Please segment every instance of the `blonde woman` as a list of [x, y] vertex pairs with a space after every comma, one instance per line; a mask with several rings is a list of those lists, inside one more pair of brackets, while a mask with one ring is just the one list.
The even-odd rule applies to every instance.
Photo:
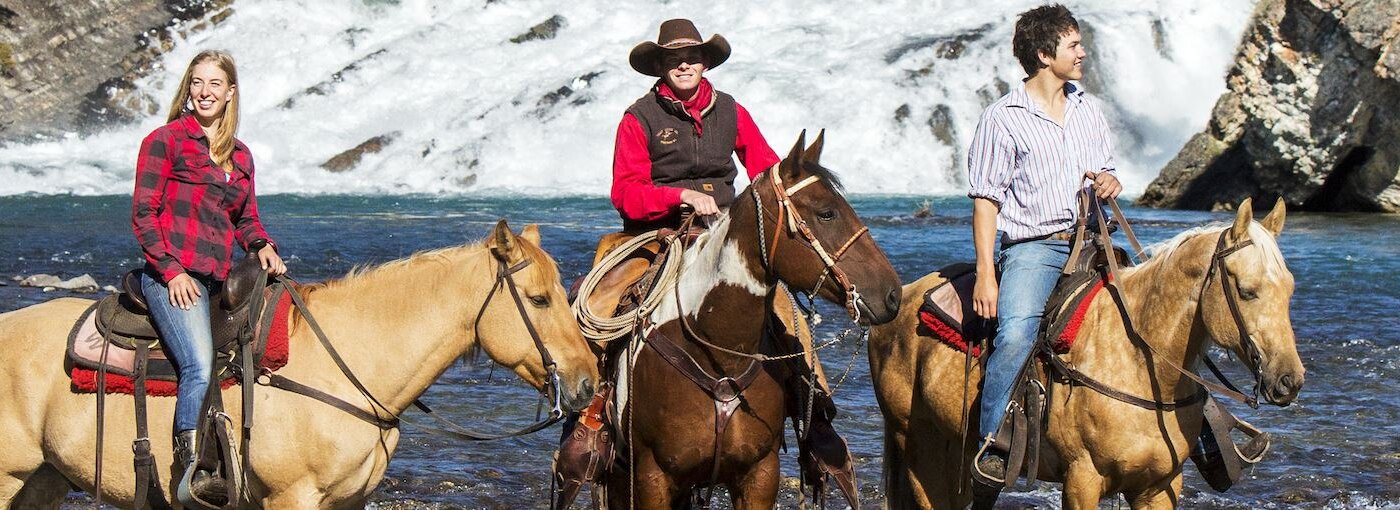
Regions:
[[152, 317], [162, 336], [164, 349], [177, 366], [179, 381], [174, 427], [176, 460], [183, 471], [188, 471], [193, 459], [199, 411], [210, 381], [214, 351], [209, 314], [209, 296], [219, 291], [231, 268], [234, 242], [249, 253], [256, 253], [264, 268], [276, 276], [287, 269], [259, 219], [254, 191], [254, 165], [250, 150], [234, 137], [239, 121], [237, 75], [233, 58], [222, 51], [204, 51], [195, 56], [187, 67], [171, 105], [167, 124], [156, 129], [142, 141], [136, 172], [131, 225], [147, 262], [141, 279]]

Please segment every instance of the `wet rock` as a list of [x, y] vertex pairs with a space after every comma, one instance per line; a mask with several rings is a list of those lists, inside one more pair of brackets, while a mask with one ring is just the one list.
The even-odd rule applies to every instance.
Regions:
[[554, 38], [559, 30], [566, 25], [566, 19], [560, 15], [554, 15], [548, 19], [532, 27], [526, 32], [511, 38], [510, 42], [518, 44], [534, 40], [545, 40]]
[[290, 109], [299, 101], [311, 96], [323, 96], [328, 94], [335, 85], [341, 83], [349, 76], [358, 71], [366, 64], [382, 57], [388, 53], [386, 49], [381, 49], [364, 56], [347, 65], [324, 80], [303, 90], [299, 93], [283, 101], [278, 107], [283, 110]]
[[1400, 0], [1337, 2], [1325, 0], [1266, 0], [1260, 3], [1227, 77], [1227, 92], [1218, 100], [1207, 128], [1192, 138], [1146, 190], [1138, 202], [1146, 206], [1214, 210], [1250, 197], [1267, 204], [1280, 196], [1292, 208], [1319, 211], [1357, 211], [1400, 212], [1400, 124], [1400, 62]]
[[931, 208], [931, 200], [924, 200], [916, 210], [912, 214], [913, 217], [922, 219], [932, 217], [934, 214]]
[[532, 113], [537, 116], [544, 116], [550, 108], [566, 99], [573, 97], [568, 103], [576, 106], [585, 104], [593, 99], [592, 94], [579, 95], [575, 97], [575, 93], [588, 87], [592, 80], [603, 74], [603, 71], [593, 71], [575, 78], [567, 85], [562, 86], [541, 96]]
[[992, 27], [991, 23], [979, 27], [955, 34], [926, 37], [910, 38], [900, 45], [886, 53], [885, 60], [887, 64], [893, 64], [908, 55], [923, 49], [932, 48], [935, 58], [954, 60], [960, 57], [968, 44], [982, 39]]
[[396, 131], [388, 134], [376, 136], [365, 141], [355, 147], [345, 151], [331, 158], [321, 165], [321, 168], [334, 173], [344, 172], [352, 169], [359, 164], [364, 155], [377, 153], [381, 151], [399, 137], [401, 132]]
[[230, 12], [231, 0], [171, 0], [160, 2], [133, 2], [129, 0], [88, 0], [78, 4], [43, 0], [10, 0], [0, 7], [0, 101], [0, 111], [5, 112], [0, 123], [0, 141], [70, 132], [89, 133], [116, 122], [143, 116], [170, 99], [141, 96], [133, 84], [137, 78], [155, 70], [161, 56], [172, 47], [174, 38], [184, 38], [223, 20]]
[[910, 115], [911, 111], [909, 104], [905, 103], [900, 106], [895, 110], [894, 114], [894, 118], [896, 122], [901, 123], [908, 119]]
[[55, 276], [46, 274], [35, 274], [20, 280], [19, 285], [23, 287], [41, 287], [46, 292], [58, 289], [84, 293], [92, 293], [98, 290], [99, 286], [93, 277], [87, 274], [65, 280]]

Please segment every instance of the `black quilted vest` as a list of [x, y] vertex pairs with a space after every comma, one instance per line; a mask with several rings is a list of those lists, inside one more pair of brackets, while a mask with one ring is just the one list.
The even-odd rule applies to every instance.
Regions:
[[[655, 185], [686, 188], [710, 194], [720, 208], [726, 208], [733, 202], [735, 193], [734, 183], [738, 170], [733, 159], [737, 134], [737, 107], [732, 96], [716, 90], [709, 106], [702, 111], [703, 135], [696, 135], [692, 118], [680, 102], [662, 97], [654, 90], [638, 100], [626, 111], [635, 117], [648, 137], [648, 151], [652, 164], [651, 177]], [[638, 222], [624, 219], [624, 231], [642, 231], [677, 225], [680, 218], [676, 217], [653, 222]]]

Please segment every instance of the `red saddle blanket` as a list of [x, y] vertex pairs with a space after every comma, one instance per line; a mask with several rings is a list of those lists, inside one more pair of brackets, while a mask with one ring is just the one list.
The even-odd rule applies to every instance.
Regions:
[[[972, 293], [975, 280], [975, 273], [971, 264], [956, 264], [939, 270], [947, 280], [928, 291], [919, 310], [920, 334], [933, 337], [961, 352], [967, 352], [969, 336], [973, 341], [972, 354], [978, 356], [982, 355], [980, 346], [974, 345], [984, 337], [991, 338], [995, 336], [995, 326], [987, 331], [982, 321], [969, 321], [973, 314]], [[1050, 342], [1056, 353], [1068, 353], [1081, 328], [1084, 316], [1094, 297], [1104, 286], [1102, 279], [1067, 282], [1077, 288], [1059, 290], [1048, 304], [1041, 331], [1044, 340]]]
[[[91, 309], [76, 327], [68, 357], [73, 361], [70, 375], [73, 391], [77, 393], [95, 393], [97, 389], [97, 367], [100, 363], [103, 339], [96, 326], [96, 314]], [[274, 317], [269, 328], [268, 340], [259, 366], [269, 371], [275, 371], [283, 367], [288, 362], [289, 313], [291, 306], [290, 293], [281, 293], [274, 312]], [[106, 393], [132, 394], [135, 389], [132, 376], [136, 352], [108, 344], [108, 371], [105, 382]], [[175, 396], [178, 388], [177, 381], [158, 379], [153, 374], [146, 379], [147, 394], [153, 396]], [[152, 349], [151, 358], [152, 372], [157, 364], [169, 363], [161, 349]], [[222, 388], [228, 388], [238, 383], [236, 378], [230, 375], [218, 381]]]

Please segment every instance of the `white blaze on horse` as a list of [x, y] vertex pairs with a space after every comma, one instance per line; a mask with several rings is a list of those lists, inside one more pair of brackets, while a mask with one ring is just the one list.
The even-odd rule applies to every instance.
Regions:
[[[1253, 221], [1250, 200], [1244, 201], [1231, 227], [1190, 230], [1167, 242], [1143, 265], [1118, 271], [1120, 290], [1134, 328], [1150, 349], [1130, 339], [1116, 300], [1106, 291], [1092, 297], [1083, 316], [1079, 339], [1063, 357], [1080, 373], [1131, 397], [1159, 403], [1190, 401], [1203, 390], [1170, 364], [1194, 370], [1212, 342], [1235, 355], [1256, 375], [1259, 394], [1279, 407], [1293, 402], [1302, 386], [1304, 374], [1288, 312], [1295, 283], [1275, 240], [1284, 226], [1285, 211], [1281, 200], [1262, 222]], [[937, 272], [904, 287], [904, 307], [895, 321], [872, 329], [869, 355], [876, 392], [885, 420], [885, 487], [891, 508], [964, 508], [972, 498], [968, 474], [977, 434], [963, 435], [964, 411], [970, 424], [977, 423], [976, 387], [982, 373], [974, 363], [970, 376], [973, 394], [964, 401], [964, 354], [918, 331], [920, 303], [926, 291], [945, 281]], [[1202, 426], [1202, 400], [1170, 410], [1139, 407], [1086, 386], [1070, 387], [1056, 381], [1048, 388], [1047, 419], [1036, 468], [1040, 479], [1064, 482], [1063, 503], [1065, 509], [1094, 509], [1105, 496], [1121, 492], [1133, 509], [1172, 508], [1181, 501], [1183, 465], [1196, 443]]]
[[[525, 321], [531, 322], [557, 365], [564, 407], [577, 410], [587, 404], [598, 376], [593, 357], [571, 313], [557, 267], [539, 245], [539, 229], [528, 225], [518, 237], [501, 221], [487, 241], [426, 252], [301, 289], [310, 310], [348, 366], [371, 393], [395, 415], [402, 412], [463, 354], [477, 348], [536, 388], [543, 388], [549, 376]], [[72, 486], [94, 492], [96, 395], [73, 392], [65, 364], [65, 338], [91, 300], [61, 298], [0, 315], [0, 457], [0, 508], [57, 508]], [[397, 428], [383, 429], [317, 400], [279, 389], [259, 387], [255, 397], [257, 420], [251, 440], [248, 488], [255, 505], [277, 509], [362, 508], [383, 476], [401, 434]], [[299, 313], [288, 317], [290, 360], [278, 373], [374, 413], [375, 409], [341, 372]], [[132, 398], [108, 396], [101, 498], [122, 508], [134, 507], [131, 439], [135, 438]], [[175, 398], [153, 398], [149, 400], [152, 446], [168, 501], [172, 501], [176, 477], [169, 442]], [[518, 307], [508, 292], [494, 291], [500, 268], [519, 268], [513, 275], [523, 306]], [[236, 424], [240, 418], [241, 390], [235, 387], [223, 391], [225, 407]]]

